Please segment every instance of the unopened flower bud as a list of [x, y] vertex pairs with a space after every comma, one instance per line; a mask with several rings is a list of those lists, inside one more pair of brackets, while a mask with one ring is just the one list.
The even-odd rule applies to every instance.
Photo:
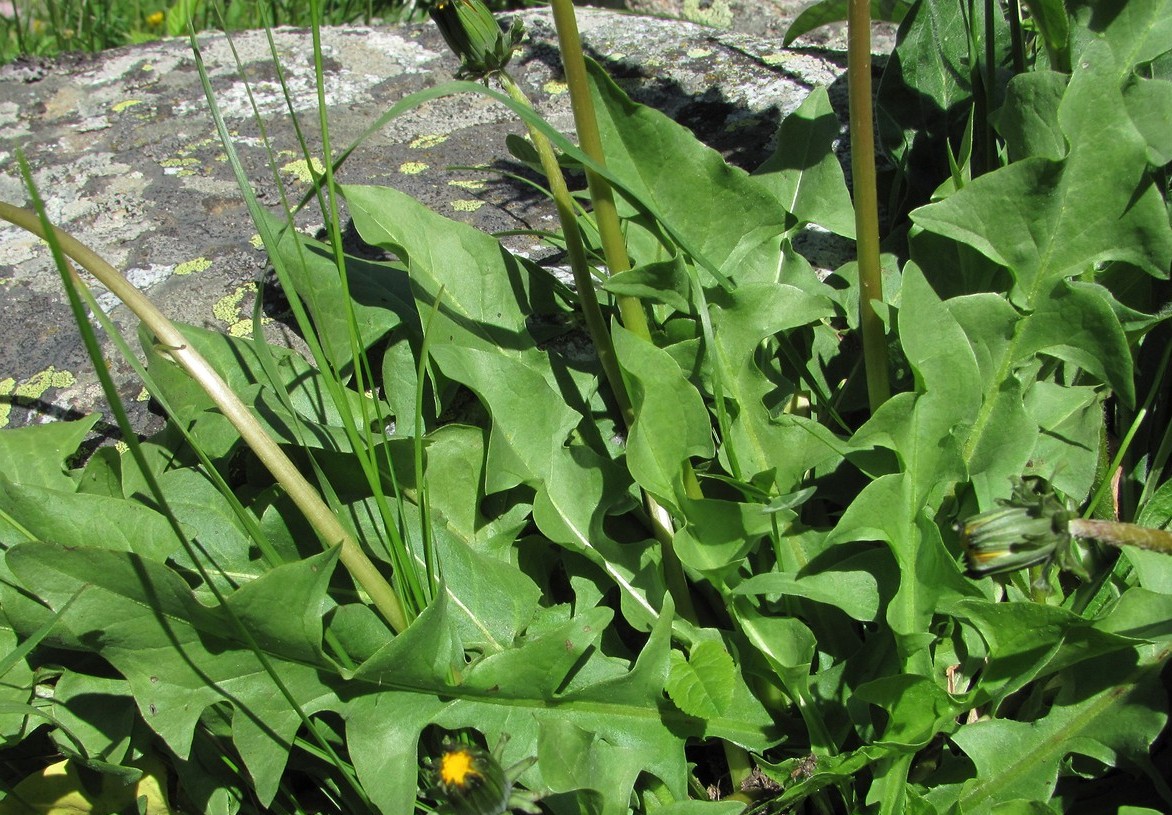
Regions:
[[483, 78], [504, 69], [523, 37], [523, 25], [519, 17], [515, 17], [508, 31], [503, 31], [494, 16], [481, 0], [440, 0], [428, 10], [448, 45], [462, 61], [457, 78]]
[[1067, 563], [1071, 545], [1070, 522], [1072, 514], [1053, 492], [1047, 489], [1040, 490], [1036, 479], [1016, 482], [1011, 499], [999, 499], [999, 507], [971, 517], [959, 529], [970, 573], [975, 576], [999, 573], [1057, 560], [1061, 566]]

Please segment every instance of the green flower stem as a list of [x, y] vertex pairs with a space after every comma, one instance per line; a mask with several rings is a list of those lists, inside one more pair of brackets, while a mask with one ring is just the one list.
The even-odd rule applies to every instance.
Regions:
[[858, 272], [860, 283], [860, 320], [869, 403], [872, 413], [889, 398], [888, 359], [885, 333], [882, 321], [874, 309], [873, 301], [882, 299], [873, 113], [872, 108], [870, 15], [870, 0], [848, 0], [848, 66], [850, 131]]
[[[588, 157], [600, 165], [605, 166], [605, 156], [589, 86], [572, 0], [552, 0], [552, 8], [579, 144]], [[611, 186], [604, 178], [587, 169], [586, 175], [596, 221], [609, 274], [614, 275], [630, 269], [630, 264]], [[662, 552], [665, 578], [679, 614], [686, 619], [694, 621], [696, 617], [683, 569], [672, 544], [674, 526], [669, 512], [644, 490], [644, 498], [654, 534]], [[645, 341], [651, 342], [650, 330], [642, 302], [636, 297], [617, 296], [617, 303], [623, 326]], [[682, 463], [685, 490], [690, 498], [699, 499], [703, 496], [689, 460]]]
[[752, 761], [746, 751], [730, 742], [724, 741], [723, 746], [726, 760], [729, 770], [729, 781], [732, 788], [732, 793], [722, 799], [740, 801], [751, 805], [754, 801], [754, 797], [743, 790], [744, 782], [750, 778], [753, 768]]
[[[530, 125], [528, 130], [546, 176], [559, 218], [582, 313], [605, 375], [621, 411], [624, 424], [629, 428], [634, 422], [634, 411], [623, 380], [605, 318], [600, 308], [584, 245], [574, 212], [573, 202], [549, 138]], [[506, 70], [496, 74], [507, 94], [519, 103], [531, 107], [531, 102]]]
[[1024, 43], [1019, 0], [1008, 0], [1007, 13], [1009, 24], [1013, 70], [1015, 74], [1024, 73], [1025, 69], [1025, 60]]
[[1131, 546], [1141, 549], [1172, 555], [1172, 532], [1129, 523], [1092, 519], [1071, 519], [1068, 524], [1068, 531], [1073, 537], [1091, 540], [1116, 547]]
[[[88, 271], [121, 300], [153, 333], [162, 349], [200, 385], [293, 500], [326, 544], [338, 546], [341, 562], [396, 633], [403, 631], [408, 622], [397, 594], [310, 484], [209, 363], [188, 344], [186, 339], [155, 305], [100, 256], [62, 230], [54, 228], [54, 234], [64, 253]], [[0, 217], [44, 239], [45, 234], [35, 213], [0, 202]]]
[[[580, 147], [591, 159], [601, 165], [605, 165], [605, 157], [587, 77], [587, 73], [573, 7], [572, 0], [552, 0], [552, 9]], [[586, 175], [593, 208], [609, 273], [613, 275], [628, 270], [631, 264], [627, 253], [611, 186], [605, 179], [587, 169]], [[641, 301], [637, 297], [619, 296], [617, 302], [624, 328], [649, 341], [651, 337], [646, 315]]]

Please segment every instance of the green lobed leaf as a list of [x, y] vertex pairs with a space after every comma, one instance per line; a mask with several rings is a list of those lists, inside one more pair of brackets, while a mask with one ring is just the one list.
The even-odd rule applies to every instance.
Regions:
[[979, 688], [983, 696], [996, 704], [1010, 694], [1039, 678], [1099, 656], [1135, 647], [1136, 640], [1102, 630], [1092, 622], [1061, 608], [1029, 602], [993, 602], [972, 598], [961, 600], [947, 607], [949, 613], [973, 625], [988, 644], [990, 655], [982, 672]]
[[14, 483], [60, 490], [73, 491], [76, 487], [66, 468], [67, 459], [73, 456], [101, 416], [95, 413], [75, 421], [50, 423], [17, 428], [5, 428], [0, 435], [0, 473]]
[[[779, 255], [778, 237], [786, 228], [786, 214], [777, 199], [756, 180], [742, 170], [727, 164], [719, 153], [697, 141], [690, 131], [657, 110], [635, 103], [594, 63], [588, 60], [588, 72], [608, 170], [621, 181], [626, 192], [672, 226], [683, 249], [714, 264], [725, 279], [732, 278], [738, 283], [775, 278]], [[659, 258], [634, 258], [641, 263]]]
[[[341, 414], [329, 393], [322, 374], [294, 351], [276, 347], [268, 349], [274, 360], [278, 383], [271, 380], [252, 339], [238, 338], [188, 325], [178, 325], [190, 345], [204, 357], [236, 395], [255, 409], [254, 415], [268, 431], [279, 439], [301, 445], [346, 450], [350, 445], [343, 431]], [[195, 381], [165, 355], [165, 349], [157, 348], [146, 331], [140, 328], [140, 337], [147, 356], [149, 374], [174, 413], [173, 420], [188, 427], [193, 437], [213, 460], [225, 455], [239, 439], [239, 433], [215, 407], [211, 399]], [[348, 408], [355, 416], [360, 414], [359, 402], [365, 397], [347, 389]], [[295, 414], [291, 414], [276, 392], [277, 387], [284, 389]]]
[[623, 372], [637, 417], [631, 429], [627, 445], [627, 459], [631, 474], [642, 487], [661, 500], [676, 504], [683, 493], [683, 464], [691, 456], [710, 458], [714, 453], [708, 414], [701, 395], [687, 379], [671, 356], [651, 343], [640, 339], [617, 325], [612, 332], [617, 360]]
[[[541, 690], [531, 685], [543, 666], [530, 664], [520, 673], [511, 669], [522, 657], [509, 657], [498, 665], [472, 666], [458, 687], [448, 687], [439, 694], [400, 693], [389, 699], [382, 694], [361, 697], [352, 705], [347, 734], [358, 773], [370, 795], [386, 813], [408, 811], [414, 795], [416, 734], [428, 720], [448, 729], [473, 725], [493, 744], [504, 734], [510, 736], [504, 764], [536, 754], [551, 761], [550, 777], [558, 789], [576, 789], [598, 783], [604, 813], [627, 813], [632, 786], [639, 772], [647, 772], [664, 782], [675, 796], [684, 797], [686, 788], [683, 740], [690, 734], [730, 739], [756, 750], [770, 743], [768, 716], [759, 704], [749, 707], [735, 698], [730, 709], [738, 715], [713, 718], [698, 732], [698, 723], [672, 707], [662, 696], [668, 670], [672, 610], [668, 605], [629, 672], [540, 702]], [[396, 679], [395, 660], [402, 650], [396, 647], [383, 658], [376, 656], [358, 672], [365, 680], [386, 684]], [[562, 673], [569, 659], [557, 654], [559, 632], [529, 646], [558, 661]], [[571, 624], [574, 649], [602, 633]], [[540, 787], [546, 768], [539, 764], [522, 779]], [[388, 722], [384, 710], [396, 711], [397, 720]]]
[[506, 251], [493, 237], [433, 213], [409, 196], [389, 188], [349, 186], [343, 188], [359, 233], [369, 242], [406, 256], [419, 311], [430, 312], [438, 298], [438, 306], [431, 330], [430, 353], [443, 374], [475, 391], [492, 415], [493, 427], [489, 440], [485, 490], [489, 495], [524, 482], [539, 487], [546, 479], [552, 458], [560, 455], [570, 430], [581, 420], [548, 357], [538, 349], [526, 326], [526, 318], [544, 295], [532, 292], [529, 266]]
[[[1090, 47], [1093, 42], [1100, 40], [1108, 43], [1114, 52], [1120, 77], [1172, 50], [1172, 3], [1166, 0], [1080, 0], [1072, 5], [1072, 16], [1079, 23], [1072, 30], [1082, 32], [1083, 47]], [[1083, 55], [1076, 52], [1075, 57], [1079, 58]]]
[[1017, 353], [1023, 357], [1038, 352], [1054, 356], [1085, 370], [1109, 385], [1126, 405], [1133, 405], [1135, 397], [1132, 359], [1127, 340], [1115, 314], [1099, 290], [1079, 283], [1063, 281], [1056, 284], [1046, 297], [1037, 303], [1030, 320], [1025, 321], [1017, 338]]
[[1051, 382], [1036, 382], [1026, 395], [1025, 408], [1040, 430], [1024, 471], [1045, 477], [1052, 486], [1076, 502], [1080, 502], [1088, 496], [1093, 484], [1099, 457], [1103, 426], [1103, 395], [1098, 388], [1061, 386]]
[[707, 498], [693, 499], [684, 496], [679, 499], [683, 522], [673, 539], [673, 547], [684, 565], [704, 574], [719, 588], [723, 583], [720, 574], [739, 564], [772, 528], [772, 522], [763, 505]]
[[[53, 608], [61, 608], [73, 592], [86, 587], [62, 616], [62, 625], [80, 642], [88, 644], [115, 667], [129, 683], [144, 720], [181, 759], [189, 755], [193, 731], [206, 706], [225, 701], [233, 706], [233, 739], [255, 783], [258, 798], [269, 802], [275, 794], [300, 717], [273, 685], [255, 654], [234, 642], [234, 630], [223, 608], [202, 606], [177, 574], [157, 563], [129, 554], [92, 549], [68, 549], [52, 544], [34, 543], [20, 545], [8, 553], [8, 565], [25, 586]], [[230, 595], [230, 605], [278, 667], [283, 683], [309, 712], [338, 700], [313, 664], [320, 662], [321, 621], [326, 589], [336, 554], [329, 551], [312, 559], [279, 567]]]
[[1001, 108], [992, 114], [991, 118], [999, 134], [1005, 139], [1011, 161], [1015, 162], [1030, 157], [1038, 157], [1058, 161], [1067, 154], [1067, 142], [1059, 124], [1058, 113], [1062, 98], [1069, 84], [1069, 76], [1055, 71], [1030, 71], [1013, 77], [1008, 84], [1005, 101]]
[[[813, 223], [839, 235], [853, 239], [855, 235], [854, 210], [841, 166], [833, 146], [840, 136], [841, 126], [831, 104], [825, 87], [819, 86], [812, 90], [795, 111], [786, 116], [779, 128], [777, 150], [759, 167], [753, 171], [753, 177], [762, 182], [797, 220], [799, 225]], [[791, 32], [810, 8], [791, 24]], [[874, 6], [881, 0], [873, 0]]]
[[584, 556], [604, 572], [618, 588], [623, 611], [629, 623], [640, 630], [649, 630], [660, 615], [659, 609], [664, 599], [665, 588], [654, 542], [620, 543], [609, 534], [604, 525], [609, 515], [629, 509], [634, 502], [628, 492], [631, 483], [624, 469], [585, 446], [575, 445], [551, 461], [550, 480], [534, 500], [533, 518], [539, 529], [551, 540]]
[[1016, 278], [1013, 301], [1026, 309], [1037, 306], [1059, 280], [1102, 260], [1125, 260], [1158, 277], [1166, 277], [1172, 260], [1172, 231], [1159, 193], [1146, 176], [1146, 143], [1127, 114], [1109, 50], [1100, 46], [1090, 48], [1082, 57], [1059, 107], [1059, 123], [1071, 146], [1066, 160], [1029, 158], [984, 175], [943, 201], [914, 211], [911, 216], [918, 225], [973, 246], [993, 260], [1008, 267]]
[[38, 539], [75, 547], [98, 548], [137, 553], [155, 560], [164, 560], [179, 548], [180, 543], [166, 517], [141, 503], [98, 495], [15, 484], [0, 473], [0, 508], [11, 516]]
[[[352, 364], [350, 340], [351, 332], [351, 316], [344, 298], [349, 297], [359, 350], [365, 350], [408, 319], [414, 328], [418, 320], [405, 269], [395, 264], [374, 262], [351, 256], [345, 256], [347, 288], [343, 291], [333, 253], [328, 245], [311, 239], [292, 229], [285, 229], [277, 246], [298, 295], [303, 298], [314, 322], [314, 329], [332, 365], [343, 372]], [[273, 221], [274, 231], [283, 225]]]
[[[756, 352], [762, 341], [779, 333], [818, 322], [835, 314], [833, 304], [827, 297], [805, 292], [793, 286], [775, 283], [743, 284], [733, 293], [715, 292], [709, 297], [714, 344], [710, 351], [711, 363], [719, 368], [726, 388], [724, 397], [736, 405], [724, 454], [735, 457], [739, 477], [747, 481], [762, 473], [783, 468], [803, 472], [819, 463], [796, 455], [795, 437], [803, 432], [774, 418], [772, 409], [764, 403], [767, 397], [777, 400], [777, 383], [766, 376], [759, 363]], [[815, 449], [811, 451], [820, 458], [830, 451]]]
[[874, 558], [869, 553], [856, 556], [836, 564], [836, 568], [804, 575], [794, 575], [778, 572], [754, 575], [733, 588], [733, 594], [797, 596], [839, 608], [853, 619], [872, 622], [878, 615], [880, 600], [877, 581], [870, 567]]
[[616, 295], [640, 298], [648, 302], [664, 304], [684, 314], [690, 313], [690, 284], [682, 256], [677, 253], [669, 260], [650, 262], [610, 276], [604, 282], [601, 288]]
[[1159, 678], [1159, 663], [1148, 649], [1140, 665], [1113, 657], [1100, 658], [1068, 673], [1051, 709], [1043, 716], [1031, 722], [996, 719], [985, 720], [963, 727], [951, 738], [976, 764], [976, 777], [965, 784], [958, 803], [964, 812], [979, 813], [999, 803], [1016, 799], [1049, 801], [1057, 782], [1061, 762], [1071, 753], [1086, 755], [1111, 766], [1146, 758], [1151, 743], [1167, 721], [1167, 697]]
[[957, 726], [956, 719], [965, 709], [932, 679], [915, 675], [901, 674], [874, 679], [859, 685], [854, 691], [854, 697], [884, 709], [887, 714], [887, 723], [875, 744], [910, 750], [915, 750], [926, 746], [938, 733], [954, 731]]
[[689, 715], [704, 719], [720, 716], [726, 712], [732, 700], [734, 680], [737, 670], [732, 658], [720, 642], [707, 639], [694, 645], [687, 658], [677, 651], [671, 653], [671, 664], [664, 688], [676, 706]]
[[[335, 553], [330, 552], [277, 568], [229, 595], [227, 604], [250, 632], [303, 714], [332, 709], [346, 718], [350, 753], [364, 787], [384, 812], [406, 812], [415, 797], [418, 735], [429, 722], [450, 729], [476, 727], [493, 742], [506, 732], [514, 736], [516, 755], [534, 754], [540, 728], [563, 722], [600, 736], [599, 751], [617, 743], [631, 746], [627, 758], [639, 760], [629, 779], [644, 771], [662, 779], [678, 795], [685, 795], [684, 739], [693, 736], [728, 738], [760, 751], [771, 743], [770, 718], [760, 704], [736, 691], [727, 713], [701, 724], [671, 708], [661, 693], [667, 676], [672, 612], [668, 606], [632, 669], [620, 675], [558, 692], [585, 659], [604, 659], [597, 647], [611, 612], [603, 610], [579, 616], [469, 667], [465, 665], [446, 592], [402, 633], [345, 678], [321, 653], [323, 614]], [[253, 779], [258, 798], [271, 801], [301, 719], [251, 650], [241, 642], [223, 607], [201, 605], [179, 577], [161, 565], [127, 554], [33, 543], [16, 546], [7, 557], [20, 582], [54, 608], [62, 607], [79, 587], [86, 587], [61, 618], [70, 644], [86, 643], [126, 677], [144, 719], [182, 760], [190, 757], [196, 724], [208, 705], [225, 704], [231, 719], [231, 737]], [[600, 790], [608, 812], [626, 812], [629, 787]], [[159, 613], [142, 614], [148, 604]]]
[[1136, 128], [1147, 141], [1147, 157], [1150, 164], [1157, 167], [1172, 163], [1172, 135], [1163, 125], [1172, 118], [1172, 81], [1132, 77], [1124, 89], [1124, 102]]
[[464, 541], [454, 536], [438, 535], [437, 547], [446, 590], [454, 610], [452, 614], [458, 634], [466, 649], [490, 654], [508, 649], [533, 618], [541, 592], [532, 580], [512, 564], [476, 551]]

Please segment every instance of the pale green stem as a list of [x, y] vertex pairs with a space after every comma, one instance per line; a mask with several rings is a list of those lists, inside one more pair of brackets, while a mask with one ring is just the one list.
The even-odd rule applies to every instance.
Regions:
[[[573, 201], [549, 139], [532, 125], [527, 128], [546, 176], [558, 215], [566, 245], [566, 249], [582, 313], [605, 376], [618, 403], [624, 424], [629, 428], [634, 423], [634, 412], [619, 367], [605, 318], [600, 308], [584, 245], [574, 212]], [[519, 103], [531, 107], [531, 102], [508, 73], [502, 70], [497, 76], [508, 95]]]
[[1095, 519], [1075, 519], [1068, 522], [1068, 531], [1072, 536], [1092, 540], [1115, 547], [1130, 546], [1149, 551], [1172, 555], [1172, 532], [1128, 523]]
[[[592, 160], [605, 167], [605, 156], [589, 86], [579, 33], [571, 0], [552, 0], [552, 9], [580, 147]], [[587, 169], [586, 175], [595, 217], [609, 274], [613, 275], [628, 270], [630, 266], [612, 189], [608, 181]], [[619, 296], [617, 300], [622, 321], [625, 328], [645, 340], [650, 340], [650, 331], [642, 303], [637, 297]]]
[[882, 301], [882, 289], [872, 101], [870, 19], [870, 0], [848, 0], [848, 66], [850, 129], [858, 272], [860, 283], [860, 321], [869, 403], [872, 413], [889, 398], [888, 359], [884, 326], [873, 305], [873, 301]]
[[[571, 0], [552, 0], [552, 10], [580, 147], [587, 156], [605, 168], [605, 156], [589, 86], [579, 33]], [[595, 217], [609, 274], [614, 275], [630, 269], [630, 263], [615, 204], [613, 190], [607, 180], [587, 169], [586, 174]], [[662, 550], [665, 577], [679, 613], [687, 619], [694, 620], [695, 614], [683, 569], [672, 545], [674, 525], [668, 511], [644, 490], [644, 499], [652, 524], [652, 530]], [[651, 342], [651, 334], [642, 302], [636, 297], [618, 296], [617, 302], [623, 326], [645, 341]], [[689, 498], [703, 498], [690, 462], [685, 460], [682, 464], [683, 483]]]
[[[181, 367], [200, 385], [303, 513], [326, 545], [339, 546], [339, 559], [393, 629], [400, 633], [408, 624], [400, 601], [393, 589], [310, 484], [219, 375], [154, 304], [101, 257], [62, 230], [54, 228], [54, 234], [64, 253], [88, 271], [123, 302], [150, 330], [167, 356]], [[44, 239], [45, 234], [35, 213], [0, 202], [0, 217]]]

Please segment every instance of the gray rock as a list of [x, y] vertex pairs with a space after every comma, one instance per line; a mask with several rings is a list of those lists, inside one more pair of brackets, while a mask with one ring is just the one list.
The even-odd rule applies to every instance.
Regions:
[[[265, 276], [266, 259], [251, 241], [254, 230], [216, 135], [187, 40], [170, 40], [61, 61], [17, 64], [0, 69], [0, 199], [25, 206], [29, 200], [17, 168], [16, 151], [23, 151], [52, 220], [126, 273], [173, 319], [224, 331], [247, 332], [258, 280]], [[779, 119], [796, 107], [814, 85], [837, 83], [845, 66], [842, 52], [813, 49], [781, 51], [775, 41], [673, 21], [582, 8], [578, 18], [588, 53], [602, 60], [633, 96], [666, 112], [742, 166], [753, 167], [764, 158]], [[449, 216], [488, 231], [555, 228], [553, 210], [527, 188], [492, 174], [447, 170], [452, 165], [483, 165], [516, 171], [504, 148], [506, 134], [523, 132], [508, 110], [481, 96], [465, 95], [435, 100], [395, 120], [365, 143], [343, 167], [340, 181], [395, 185]], [[101, 409], [103, 402], [45, 245], [5, 223], [0, 225], [0, 315], [6, 336], [0, 347], [0, 427], [70, 417]], [[294, 200], [307, 189], [308, 175], [263, 32], [200, 36], [200, 49], [233, 141], [262, 203], [280, 212], [281, 187]], [[448, 80], [457, 65], [432, 25], [386, 28], [338, 27], [322, 31], [330, 137], [336, 151], [349, 144], [398, 98]], [[548, 13], [525, 14], [530, 37], [513, 71], [554, 126], [573, 130]], [[280, 29], [273, 36], [292, 105], [315, 157], [321, 152], [310, 34], [304, 30]], [[141, 431], [157, 426], [128, 365], [114, 362], [117, 381]], [[135, 346], [133, 315], [99, 287], [98, 300]], [[509, 239], [510, 248], [540, 258], [549, 252], [527, 238]], [[273, 171], [251, 104], [259, 111], [277, 169]], [[312, 231], [322, 223], [306, 210], [300, 225]]]

